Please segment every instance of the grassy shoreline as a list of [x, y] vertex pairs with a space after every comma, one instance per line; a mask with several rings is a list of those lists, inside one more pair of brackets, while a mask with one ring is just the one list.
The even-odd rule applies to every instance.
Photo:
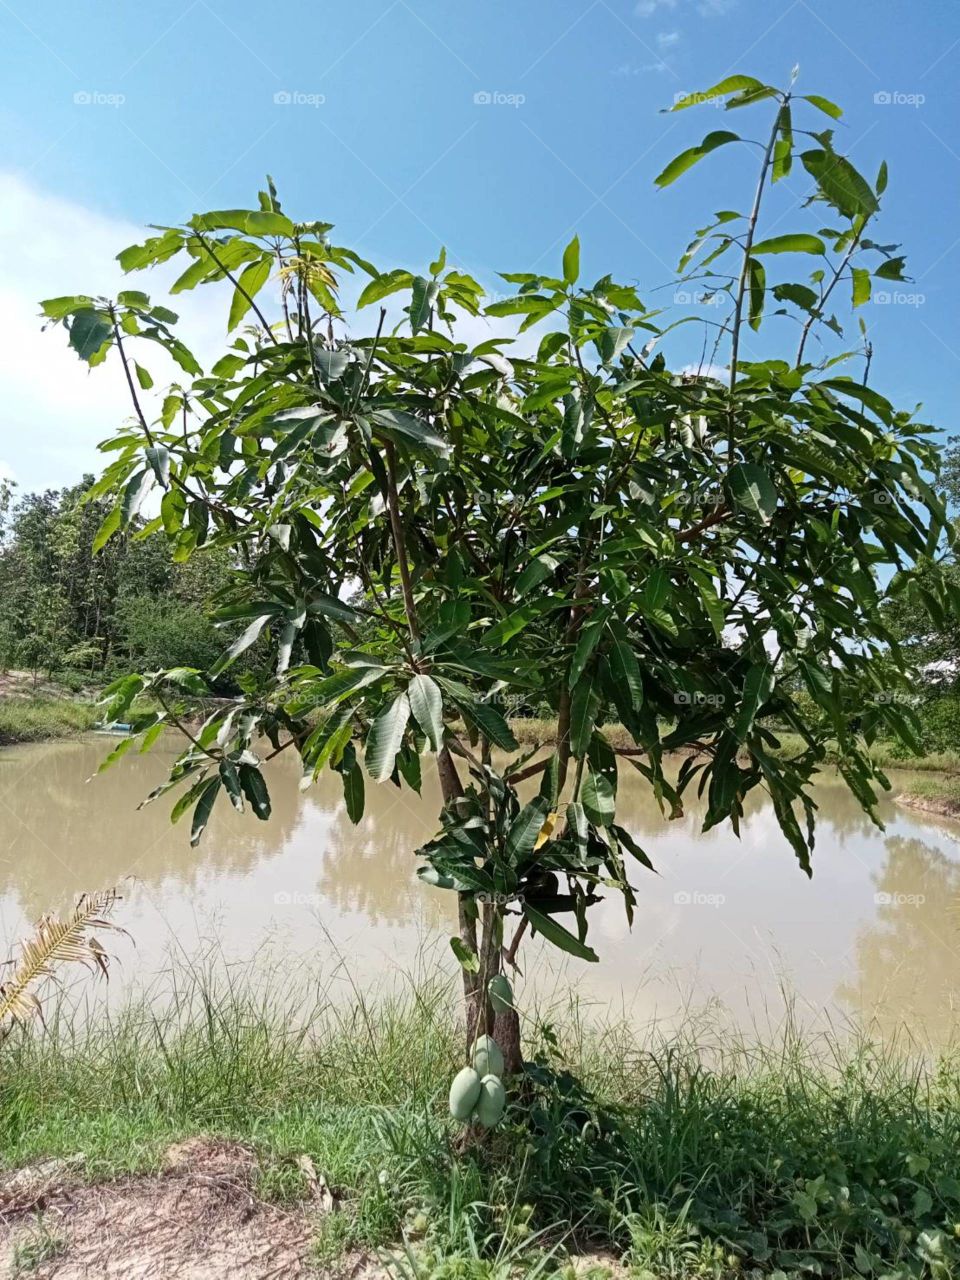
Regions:
[[[587, 1023], [575, 1008], [564, 1019], [528, 1023], [528, 1077], [511, 1086], [508, 1119], [485, 1143], [468, 1144], [446, 1113], [446, 1087], [461, 1061], [461, 1031], [447, 991], [428, 980], [372, 1003], [359, 996], [346, 1009], [320, 997], [307, 1013], [269, 991], [194, 973], [179, 977], [176, 1004], [165, 1014], [136, 1003], [107, 1021], [97, 1017], [83, 1029], [62, 1016], [14, 1033], [4, 1046], [0, 1114], [3, 1162], [9, 1169], [51, 1156], [85, 1156], [84, 1177], [95, 1181], [158, 1171], [167, 1145], [201, 1135], [243, 1142], [257, 1153], [257, 1196], [291, 1206], [308, 1198], [302, 1156], [325, 1176], [341, 1210], [318, 1220], [316, 1259], [329, 1268], [349, 1253], [394, 1250], [406, 1240], [418, 1259], [416, 1276], [490, 1280], [531, 1274], [551, 1250], [611, 1253], [633, 1276], [732, 1277], [741, 1272], [808, 1274], [811, 1258], [825, 1278], [850, 1273], [869, 1254], [875, 1274], [921, 1275], [928, 1254], [939, 1251], [950, 1275], [960, 1260], [953, 1224], [960, 1216], [960, 1189], [952, 1165], [960, 1143], [960, 1081], [953, 1056], [934, 1062], [909, 1061], [876, 1044], [823, 1039], [810, 1044], [788, 1028], [776, 1045], [766, 1047], [688, 1029], [686, 1037], [643, 1036], [622, 1023]], [[552, 1260], [544, 1275], [565, 1275]]]
[[72, 698], [68, 696], [58, 697], [41, 696], [35, 697], [8, 696], [0, 698], [0, 746], [67, 738], [91, 730], [103, 714], [94, 702]]
[[[100, 718], [100, 710], [94, 701], [63, 695], [18, 696], [0, 696], [0, 747], [72, 737], [92, 729]], [[889, 744], [878, 744], [871, 749], [871, 755], [880, 767], [920, 775], [910, 781], [909, 788], [896, 796], [898, 803], [923, 811], [960, 818], [960, 753], [952, 751], [905, 758], [896, 755]], [[556, 737], [556, 721], [517, 717], [509, 722], [520, 746], [553, 743]], [[603, 731], [613, 747], [633, 746], [633, 741], [621, 724], [605, 725]], [[800, 740], [793, 735], [783, 734], [781, 751], [788, 755], [800, 749]]]

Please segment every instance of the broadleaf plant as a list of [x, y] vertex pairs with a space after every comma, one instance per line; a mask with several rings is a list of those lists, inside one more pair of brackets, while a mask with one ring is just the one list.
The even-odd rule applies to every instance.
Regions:
[[[419, 789], [422, 756], [434, 756], [444, 797], [437, 836], [419, 851], [421, 878], [456, 893], [469, 1041], [494, 1032], [513, 1070], [520, 1064], [517, 1016], [506, 980], [526, 931], [590, 961], [589, 908], [603, 893], [620, 892], [630, 917], [650, 857], [616, 820], [618, 769], [629, 762], [648, 783], [668, 820], [680, 816], [691, 787], [706, 801], [705, 827], [740, 822], [748, 792], [763, 787], [800, 865], [809, 874], [816, 827], [811, 785], [830, 748], [854, 796], [874, 817], [877, 790], [888, 785], [867, 750], [878, 734], [914, 737], [913, 712], [891, 693], [909, 687], [910, 669], [880, 606], [922, 573], [925, 593], [950, 609], [935, 563], [947, 527], [930, 431], [868, 383], [870, 347], [834, 348], [843, 327], [831, 308], [867, 300], [872, 277], [901, 278], [904, 258], [866, 235], [878, 212], [887, 171], [872, 186], [835, 147], [831, 132], [800, 128], [799, 116], [840, 115], [834, 104], [736, 75], [676, 106], [714, 99], [770, 117], [747, 210], [725, 209], [698, 232], [683, 256], [678, 284], [702, 281], [709, 303], [698, 316], [714, 348], [708, 365], [671, 369], [660, 351], [674, 327], [629, 284], [583, 280], [579, 240], [567, 247], [554, 275], [507, 273], [513, 296], [485, 305], [482, 285], [438, 257], [425, 276], [403, 267], [382, 271], [330, 238], [330, 224], [290, 219], [270, 182], [256, 209], [205, 212], [119, 254], [128, 272], [179, 259], [185, 266], [172, 292], [223, 284], [232, 343], [207, 373], [177, 334], [175, 314], [140, 293], [53, 299], [43, 309], [88, 364], [116, 357], [126, 372], [135, 419], [105, 443], [110, 461], [93, 494], [114, 496], [100, 546], [154, 503], [175, 560], [229, 546], [237, 571], [219, 606], [225, 653], [213, 669], [140, 672], [109, 687], [107, 717], [121, 720], [141, 693], [162, 707], [131, 727], [155, 742], [158, 722], [180, 726], [187, 743], [158, 795], [177, 793], [176, 815], [191, 809], [193, 843], [221, 802], [270, 818], [265, 760], [295, 750], [308, 782], [328, 768], [341, 774], [349, 818], [362, 816], [365, 779]], [[810, 193], [798, 227], [762, 227], [765, 193], [791, 170], [796, 138]], [[556, 716], [556, 739], [520, 754], [505, 712], [522, 701]], [[695, 163], [719, 165], [738, 135], [716, 129], [669, 164], [657, 181], [664, 187]], [[164, 347], [186, 377], [150, 403], [147, 344]], [[462, 316], [512, 317], [513, 334], [472, 344], [456, 337]], [[234, 679], [230, 662], [255, 645], [273, 659]], [[340, 301], [345, 274], [366, 278], [353, 313]], [[614, 748], [603, 726], [620, 720], [633, 744]], [[802, 744], [791, 757], [780, 752], [781, 728]], [[775, 356], [744, 358], [761, 341]]]

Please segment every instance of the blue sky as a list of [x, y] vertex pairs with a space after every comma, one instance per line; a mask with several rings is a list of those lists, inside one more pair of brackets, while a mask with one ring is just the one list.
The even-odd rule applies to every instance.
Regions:
[[[846, 108], [836, 141], [871, 178], [884, 157], [891, 169], [879, 239], [904, 242], [914, 283], [896, 290], [912, 300], [864, 308], [875, 344], [875, 382], [904, 405], [925, 402], [925, 416], [954, 431], [960, 347], [956, 316], [960, 263], [960, 8], [955, 1], [811, 0], [486, 0], [357, 0], [351, 5], [297, 2], [275, 7], [243, 0], [175, 0], [147, 5], [0, 0], [0, 128], [6, 144], [0, 163], [3, 366], [7, 411], [0, 423], [0, 464], [26, 486], [66, 482], [95, 462], [94, 446], [124, 410], [109, 375], [84, 376], [52, 354], [58, 338], [39, 338], [34, 300], [47, 294], [115, 287], [109, 256], [134, 238], [140, 223], [180, 221], [199, 209], [250, 204], [265, 172], [273, 172], [289, 213], [336, 222], [338, 237], [384, 266], [422, 266], [444, 242], [453, 260], [497, 289], [495, 271], [554, 267], [574, 229], [582, 240], [584, 273], [631, 279], [654, 300], [691, 233], [714, 209], [747, 205], [757, 158], [745, 147], [720, 151], [667, 191], [656, 192], [652, 180], [670, 157], [718, 126], [758, 136], [769, 127], [764, 107], [725, 116], [710, 106], [665, 117], [658, 109], [737, 70], [782, 84], [798, 62], [800, 91], [826, 94]], [[797, 170], [770, 208], [780, 231], [811, 226], [798, 206], [809, 186]], [[218, 321], [205, 302], [186, 315], [213, 342]]]

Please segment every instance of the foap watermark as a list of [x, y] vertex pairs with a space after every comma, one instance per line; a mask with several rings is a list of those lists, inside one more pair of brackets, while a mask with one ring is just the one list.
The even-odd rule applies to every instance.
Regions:
[[926, 900], [926, 896], [922, 894], [912, 894], [896, 892], [876, 892], [874, 896], [874, 903], [879, 906], [905, 906], [918, 907], [923, 905]]
[[719, 693], [705, 693], [701, 691], [690, 692], [681, 690], [674, 693], [673, 700], [676, 706], [703, 706], [715, 708], [721, 707], [725, 701], [724, 695]]
[[873, 94], [874, 105], [908, 106], [916, 109], [924, 105], [927, 97], [922, 93], [910, 93], [897, 90], [891, 91], [879, 91]]
[[706, 906], [716, 908], [723, 906], [726, 901], [726, 896], [718, 893], [705, 893], [698, 891], [681, 890], [674, 893], [673, 898], [674, 904], [680, 906]]
[[914, 699], [908, 694], [902, 691], [888, 690], [883, 690], [871, 694], [868, 701], [876, 705], [894, 705], [898, 704], [911, 705]]
[[923, 306], [926, 301], [925, 294], [919, 292], [877, 290], [873, 292], [871, 302], [875, 305], [895, 305], [917, 307]]
[[674, 305], [701, 306], [718, 306], [724, 303], [726, 295], [721, 291], [694, 291], [680, 289], [676, 291], [673, 296]]
[[719, 108], [725, 106], [725, 99], [722, 95], [699, 92], [689, 93], [678, 92], [674, 93], [674, 105], [682, 103], [688, 106], [697, 105], [705, 105]]
[[499, 906], [506, 906], [512, 904], [522, 904], [524, 901], [524, 894], [510, 894], [499, 892], [489, 892], [481, 891], [475, 895], [476, 901], [481, 904], [485, 904]]
[[507, 106], [518, 108], [526, 102], [526, 96], [522, 93], [511, 93], [496, 90], [492, 91], [478, 91], [473, 94], [473, 105], [484, 106], [492, 105], [497, 106]]
[[73, 104], [80, 106], [101, 106], [118, 108], [126, 102], [126, 95], [122, 93], [100, 91], [96, 90], [84, 90], [73, 93]]
[[290, 891], [279, 891], [273, 895], [274, 906], [290, 907], [300, 907], [319, 908], [324, 900], [322, 895], [314, 892]]
[[315, 108], [323, 106], [326, 102], [326, 96], [321, 93], [292, 90], [282, 90], [273, 94], [273, 104], [280, 106], [305, 106]]

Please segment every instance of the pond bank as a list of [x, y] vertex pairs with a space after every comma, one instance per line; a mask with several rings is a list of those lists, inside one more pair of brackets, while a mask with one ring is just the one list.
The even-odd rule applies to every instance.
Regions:
[[18, 696], [0, 696], [0, 747], [29, 742], [38, 742], [69, 737], [91, 730], [102, 716], [102, 711], [91, 701], [76, 699], [66, 695], [61, 697], [43, 696], [34, 697]]
[[[117, 1208], [103, 1239], [125, 1249], [176, 1248], [170, 1207], [182, 1204], [183, 1238], [194, 1252], [180, 1275], [211, 1277], [230, 1242], [215, 1223], [221, 1213], [251, 1261], [229, 1274], [266, 1278], [269, 1250], [292, 1251], [288, 1275], [311, 1260], [324, 1276], [345, 1276], [409, 1245], [418, 1266], [398, 1259], [389, 1275], [425, 1277], [573, 1277], [563, 1255], [591, 1254], [596, 1279], [622, 1273], [597, 1256], [613, 1257], [632, 1274], [731, 1277], [740, 1272], [806, 1274], [813, 1236], [822, 1276], [849, 1275], [868, 1254], [877, 1273], [920, 1274], [929, 1252], [953, 1268], [960, 1258], [951, 1223], [960, 1217], [960, 1187], [944, 1159], [960, 1147], [960, 1080], [953, 1055], [927, 1062], [899, 1058], [889, 1046], [819, 1037], [809, 1043], [789, 1029], [770, 1047], [735, 1038], [700, 1039], [693, 1024], [667, 1039], [614, 1021], [553, 1020], [546, 1026], [528, 1009], [528, 1078], [510, 1083], [508, 1117], [487, 1141], [468, 1141], [446, 1112], [446, 1090], [463, 1057], [457, 1008], [448, 984], [424, 982], [388, 998], [339, 1008], [323, 1003], [292, 1019], [282, 998], [233, 978], [216, 983], [189, 971], [180, 975], [182, 1003], [155, 1023], [146, 1007], [133, 1005], [101, 1024], [72, 1029], [58, 1020], [15, 1031], [5, 1045], [0, 1122], [8, 1171], [52, 1160], [45, 1197], [30, 1204], [31, 1176], [0, 1178], [8, 1246], [53, 1251], [47, 1276], [76, 1276], [91, 1255], [90, 1214], [96, 1203]], [[126, 1230], [139, 1214], [150, 1231]]]

